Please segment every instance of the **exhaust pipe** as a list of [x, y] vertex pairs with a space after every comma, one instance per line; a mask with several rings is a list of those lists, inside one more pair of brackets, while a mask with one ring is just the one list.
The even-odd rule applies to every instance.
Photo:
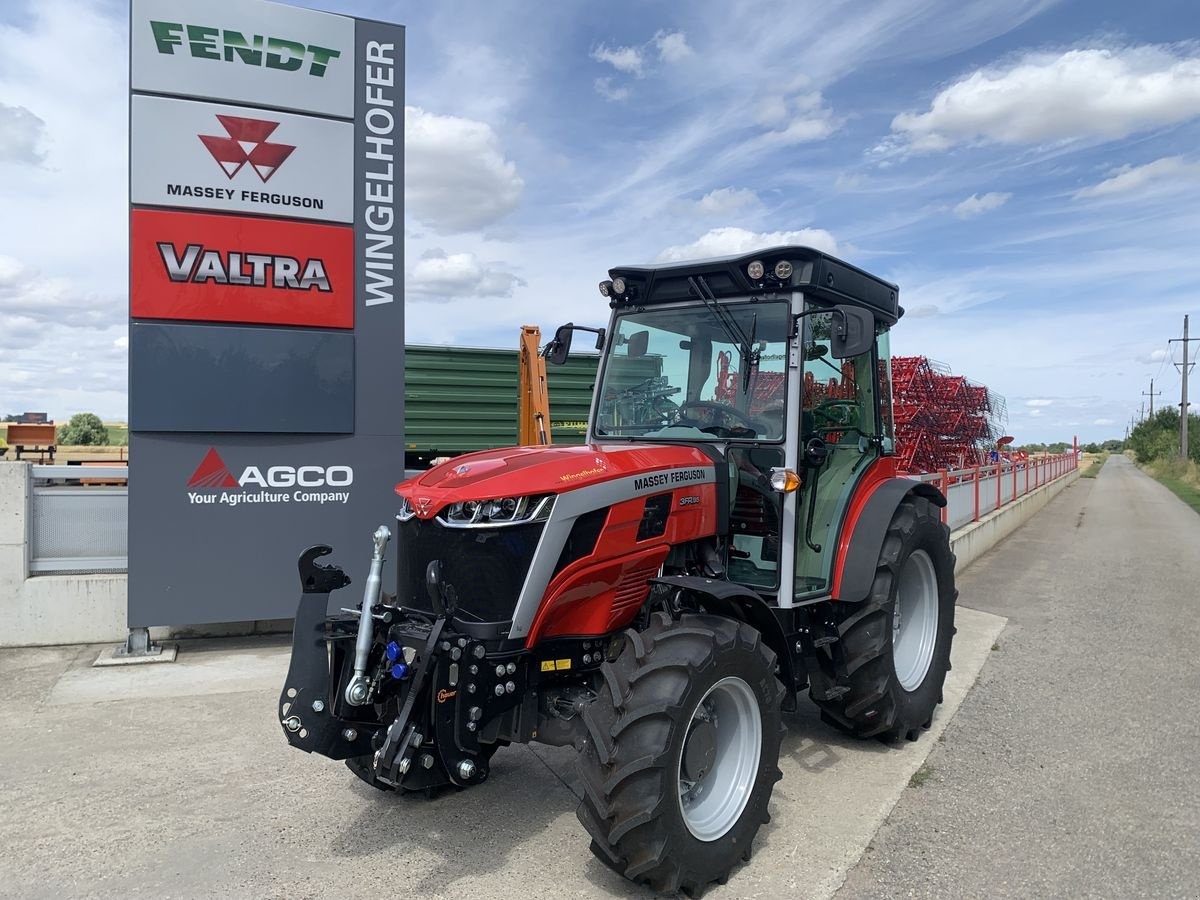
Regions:
[[370, 686], [366, 674], [369, 653], [373, 642], [373, 625], [372, 608], [379, 603], [382, 584], [381, 574], [386, 546], [391, 536], [389, 529], [382, 524], [373, 534], [373, 552], [368, 576], [365, 583], [356, 644], [353, 676], [347, 686], [344, 695], [346, 702], [352, 706], [364, 706], [369, 698]]

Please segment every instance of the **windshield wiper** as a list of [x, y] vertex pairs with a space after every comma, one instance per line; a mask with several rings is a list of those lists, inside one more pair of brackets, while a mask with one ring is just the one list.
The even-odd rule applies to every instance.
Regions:
[[756, 344], [757, 313], [753, 315], [750, 335], [747, 335], [731, 313], [719, 303], [703, 276], [690, 276], [688, 280], [689, 288], [717, 318], [731, 343], [738, 345], [742, 375], [742, 394], [747, 392], [752, 372], [757, 370], [760, 360], [760, 353]]

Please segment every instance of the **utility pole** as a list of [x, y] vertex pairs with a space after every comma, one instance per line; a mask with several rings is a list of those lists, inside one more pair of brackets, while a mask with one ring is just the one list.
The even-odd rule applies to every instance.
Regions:
[[1145, 401], [1142, 401], [1140, 414], [1139, 418], [1139, 422], [1144, 422], [1146, 418], [1146, 405]]
[[1181, 412], [1180, 435], [1180, 455], [1185, 461], [1188, 457], [1188, 378], [1189, 372], [1194, 363], [1190, 362], [1189, 349], [1189, 341], [1200, 341], [1200, 338], [1190, 339], [1188, 335], [1188, 329], [1189, 317], [1185, 314], [1182, 339], [1171, 339], [1169, 343], [1183, 343], [1183, 363], [1174, 365], [1182, 372], [1181, 387], [1181, 399], [1180, 408]]
[[1153, 418], [1154, 412], [1154, 397], [1161, 395], [1161, 391], [1155, 393], [1154, 386], [1154, 379], [1150, 378], [1150, 392], [1142, 392], [1142, 396], [1149, 396], [1150, 409], [1149, 410], [1151, 419]]

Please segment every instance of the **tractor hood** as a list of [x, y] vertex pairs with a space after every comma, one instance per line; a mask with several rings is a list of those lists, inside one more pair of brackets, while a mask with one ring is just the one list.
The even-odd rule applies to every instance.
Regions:
[[663, 470], [714, 468], [713, 459], [693, 446], [638, 444], [597, 444], [578, 446], [517, 447], [484, 451], [458, 456], [396, 486], [396, 494], [409, 500], [419, 518], [432, 518], [445, 504], [463, 501], [564, 492], [625, 477], [643, 475]]

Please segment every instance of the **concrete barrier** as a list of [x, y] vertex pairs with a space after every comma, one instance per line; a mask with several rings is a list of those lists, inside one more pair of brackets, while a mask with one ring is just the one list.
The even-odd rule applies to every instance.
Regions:
[[[0, 647], [123, 642], [127, 635], [127, 574], [29, 575], [29, 543], [30, 475], [28, 463], [0, 462]], [[1027, 521], [1057, 494], [1080, 476], [1074, 470], [951, 534], [959, 572]], [[227, 636], [291, 631], [290, 620], [276, 620], [176, 628], [151, 628], [151, 637], [156, 640], [178, 637]]]

